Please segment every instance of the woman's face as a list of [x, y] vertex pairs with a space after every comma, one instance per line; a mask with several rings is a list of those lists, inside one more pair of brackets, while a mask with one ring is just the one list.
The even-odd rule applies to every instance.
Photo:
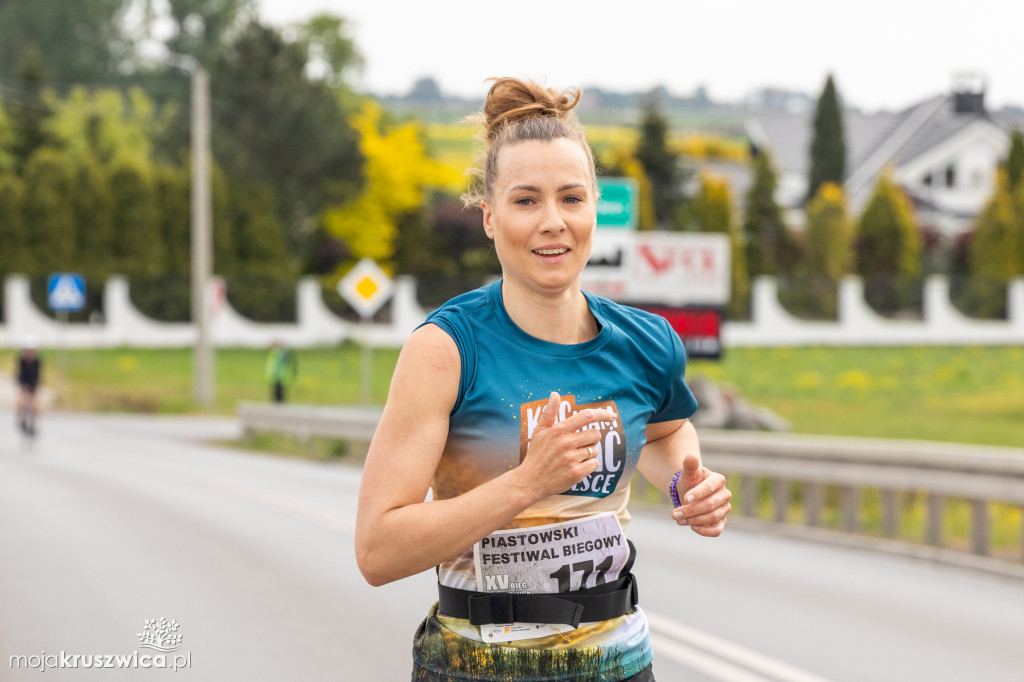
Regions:
[[596, 221], [596, 198], [587, 157], [577, 143], [566, 139], [549, 141], [527, 141], [504, 148], [498, 156], [496, 178], [490, 200], [482, 203], [485, 233], [494, 241], [506, 284], [550, 295], [572, 288], [578, 289], [580, 275], [589, 258]]

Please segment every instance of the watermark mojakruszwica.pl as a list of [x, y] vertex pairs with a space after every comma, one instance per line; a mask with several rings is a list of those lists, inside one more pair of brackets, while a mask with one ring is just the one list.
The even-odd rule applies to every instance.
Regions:
[[191, 668], [191, 652], [175, 653], [181, 647], [182, 635], [177, 634], [178, 622], [163, 619], [146, 620], [142, 633], [137, 633], [140, 648], [147, 648], [158, 652], [152, 654], [144, 652], [134, 651], [130, 654], [72, 654], [62, 651], [48, 654], [44, 651], [39, 654], [23, 655], [10, 655], [9, 660], [9, 667], [13, 669], [33, 669], [42, 672], [54, 669], [100, 668], [135, 669], [155, 668], [176, 670]]

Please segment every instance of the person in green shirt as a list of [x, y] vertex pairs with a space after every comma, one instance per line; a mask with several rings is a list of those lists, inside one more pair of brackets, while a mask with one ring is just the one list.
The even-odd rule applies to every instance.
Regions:
[[266, 363], [266, 374], [271, 386], [271, 397], [274, 403], [285, 403], [287, 386], [297, 377], [297, 362], [295, 354], [292, 350], [285, 347], [276, 340], [272, 345]]

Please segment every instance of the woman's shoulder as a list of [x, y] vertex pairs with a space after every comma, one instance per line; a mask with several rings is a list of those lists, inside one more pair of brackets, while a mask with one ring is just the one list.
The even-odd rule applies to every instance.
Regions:
[[593, 294], [587, 293], [592, 309], [596, 309], [600, 317], [628, 334], [641, 333], [663, 338], [675, 334], [666, 318], [661, 315], [638, 308], [613, 301]]
[[496, 286], [492, 283], [464, 293], [450, 299], [427, 315], [426, 322], [431, 322], [433, 318], [446, 318], [471, 317], [480, 309], [489, 305], [491, 287]]

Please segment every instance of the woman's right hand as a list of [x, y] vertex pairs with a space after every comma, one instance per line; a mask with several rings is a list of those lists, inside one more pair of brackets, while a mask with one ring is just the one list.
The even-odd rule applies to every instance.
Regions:
[[601, 430], [597, 428], [584, 428], [596, 422], [617, 420], [617, 415], [606, 409], [585, 409], [557, 423], [561, 398], [557, 392], [552, 392], [542, 411], [525, 457], [515, 472], [521, 479], [521, 484], [533, 491], [538, 499], [562, 493], [571, 488], [600, 467], [597, 445], [601, 439]]

